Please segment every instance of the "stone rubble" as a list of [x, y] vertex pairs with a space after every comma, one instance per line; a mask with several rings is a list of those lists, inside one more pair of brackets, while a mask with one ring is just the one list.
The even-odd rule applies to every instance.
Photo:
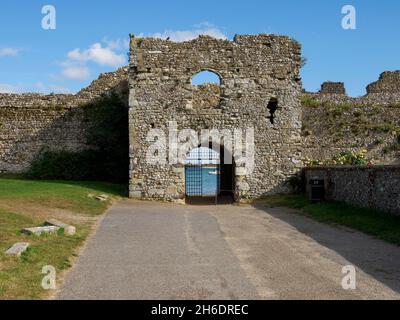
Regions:
[[76, 227], [57, 220], [55, 219], [47, 219], [44, 224], [47, 226], [55, 226], [64, 229], [64, 234], [72, 236], [73, 235], [76, 233]]

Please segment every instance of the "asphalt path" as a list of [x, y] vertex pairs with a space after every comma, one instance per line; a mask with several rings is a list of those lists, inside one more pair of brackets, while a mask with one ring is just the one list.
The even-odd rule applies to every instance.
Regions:
[[[195, 206], [126, 200], [115, 204], [101, 222], [95, 234], [89, 241], [56, 295], [56, 299], [400, 299], [400, 248], [349, 229], [321, 224], [301, 215], [293, 209], [254, 207], [250, 205], [209, 205]], [[356, 273], [356, 289], [344, 289], [342, 285], [343, 278], [349, 273], [343, 273], [344, 266], [353, 266]]]

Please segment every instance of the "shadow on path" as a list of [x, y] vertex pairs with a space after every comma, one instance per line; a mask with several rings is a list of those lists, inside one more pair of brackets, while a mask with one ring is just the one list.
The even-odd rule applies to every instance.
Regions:
[[[299, 213], [299, 211], [294, 209], [271, 208], [260, 205], [254, 205], [254, 207], [265, 212], [274, 217], [290, 225], [302, 233], [311, 238], [323, 246], [328, 248], [336, 252], [355, 266], [398, 293], [400, 293], [400, 247], [372, 237], [361, 232], [353, 230], [349, 228], [338, 226], [333, 226], [318, 222]], [[337, 228], [343, 233], [343, 237], [337, 237]], [[316, 228], [316, 223], [321, 226]]]

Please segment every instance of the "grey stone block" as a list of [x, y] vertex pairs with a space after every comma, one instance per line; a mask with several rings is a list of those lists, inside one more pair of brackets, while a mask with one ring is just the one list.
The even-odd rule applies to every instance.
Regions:
[[53, 233], [57, 232], [60, 228], [61, 227], [53, 226], [41, 226], [43, 227], [38, 227], [26, 228], [22, 229], [21, 232], [27, 234], [31, 234], [40, 235], [44, 233]]
[[59, 227], [64, 229], [64, 233], [67, 235], [74, 235], [76, 232], [76, 227], [73, 226], [57, 220], [55, 219], [49, 219], [45, 221], [45, 225], [48, 226], [54, 226]]
[[110, 196], [103, 194], [96, 197], [96, 199], [100, 201], [106, 201], [110, 198], [108, 197]]
[[21, 256], [22, 253], [27, 250], [27, 249], [30, 245], [30, 243], [24, 242], [20, 242], [16, 243], [5, 252], [8, 256], [9, 255]]

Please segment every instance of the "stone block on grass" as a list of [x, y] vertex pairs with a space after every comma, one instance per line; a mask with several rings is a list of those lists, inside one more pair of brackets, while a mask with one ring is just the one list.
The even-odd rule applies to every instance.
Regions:
[[33, 234], [35, 235], [39, 235], [49, 233], [53, 233], [57, 232], [60, 228], [61, 227], [53, 226], [43, 226], [41, 227], [37, 227], [25, 228], [21, 230], [21, 232], [29, 235]]
[[64, 233], [67, 235], [74, 235], [76, 232], [76, 227], [67, 224], [61, 221], [54, 219], [49, 219], [44, 222], [45, 226], [54, 226], [65, 229], [64, 230]]
[[25, 252], [30, 245], [30, 243], [24, 242], [20, 242], [16, 243], [5, 252], [8, 255], [21, 256], [22, 253]]
[[109, 198], [110, 197], [104, 194], [101, 195], [97, 196], [96, 199], [100, 201], [107, 201]]

